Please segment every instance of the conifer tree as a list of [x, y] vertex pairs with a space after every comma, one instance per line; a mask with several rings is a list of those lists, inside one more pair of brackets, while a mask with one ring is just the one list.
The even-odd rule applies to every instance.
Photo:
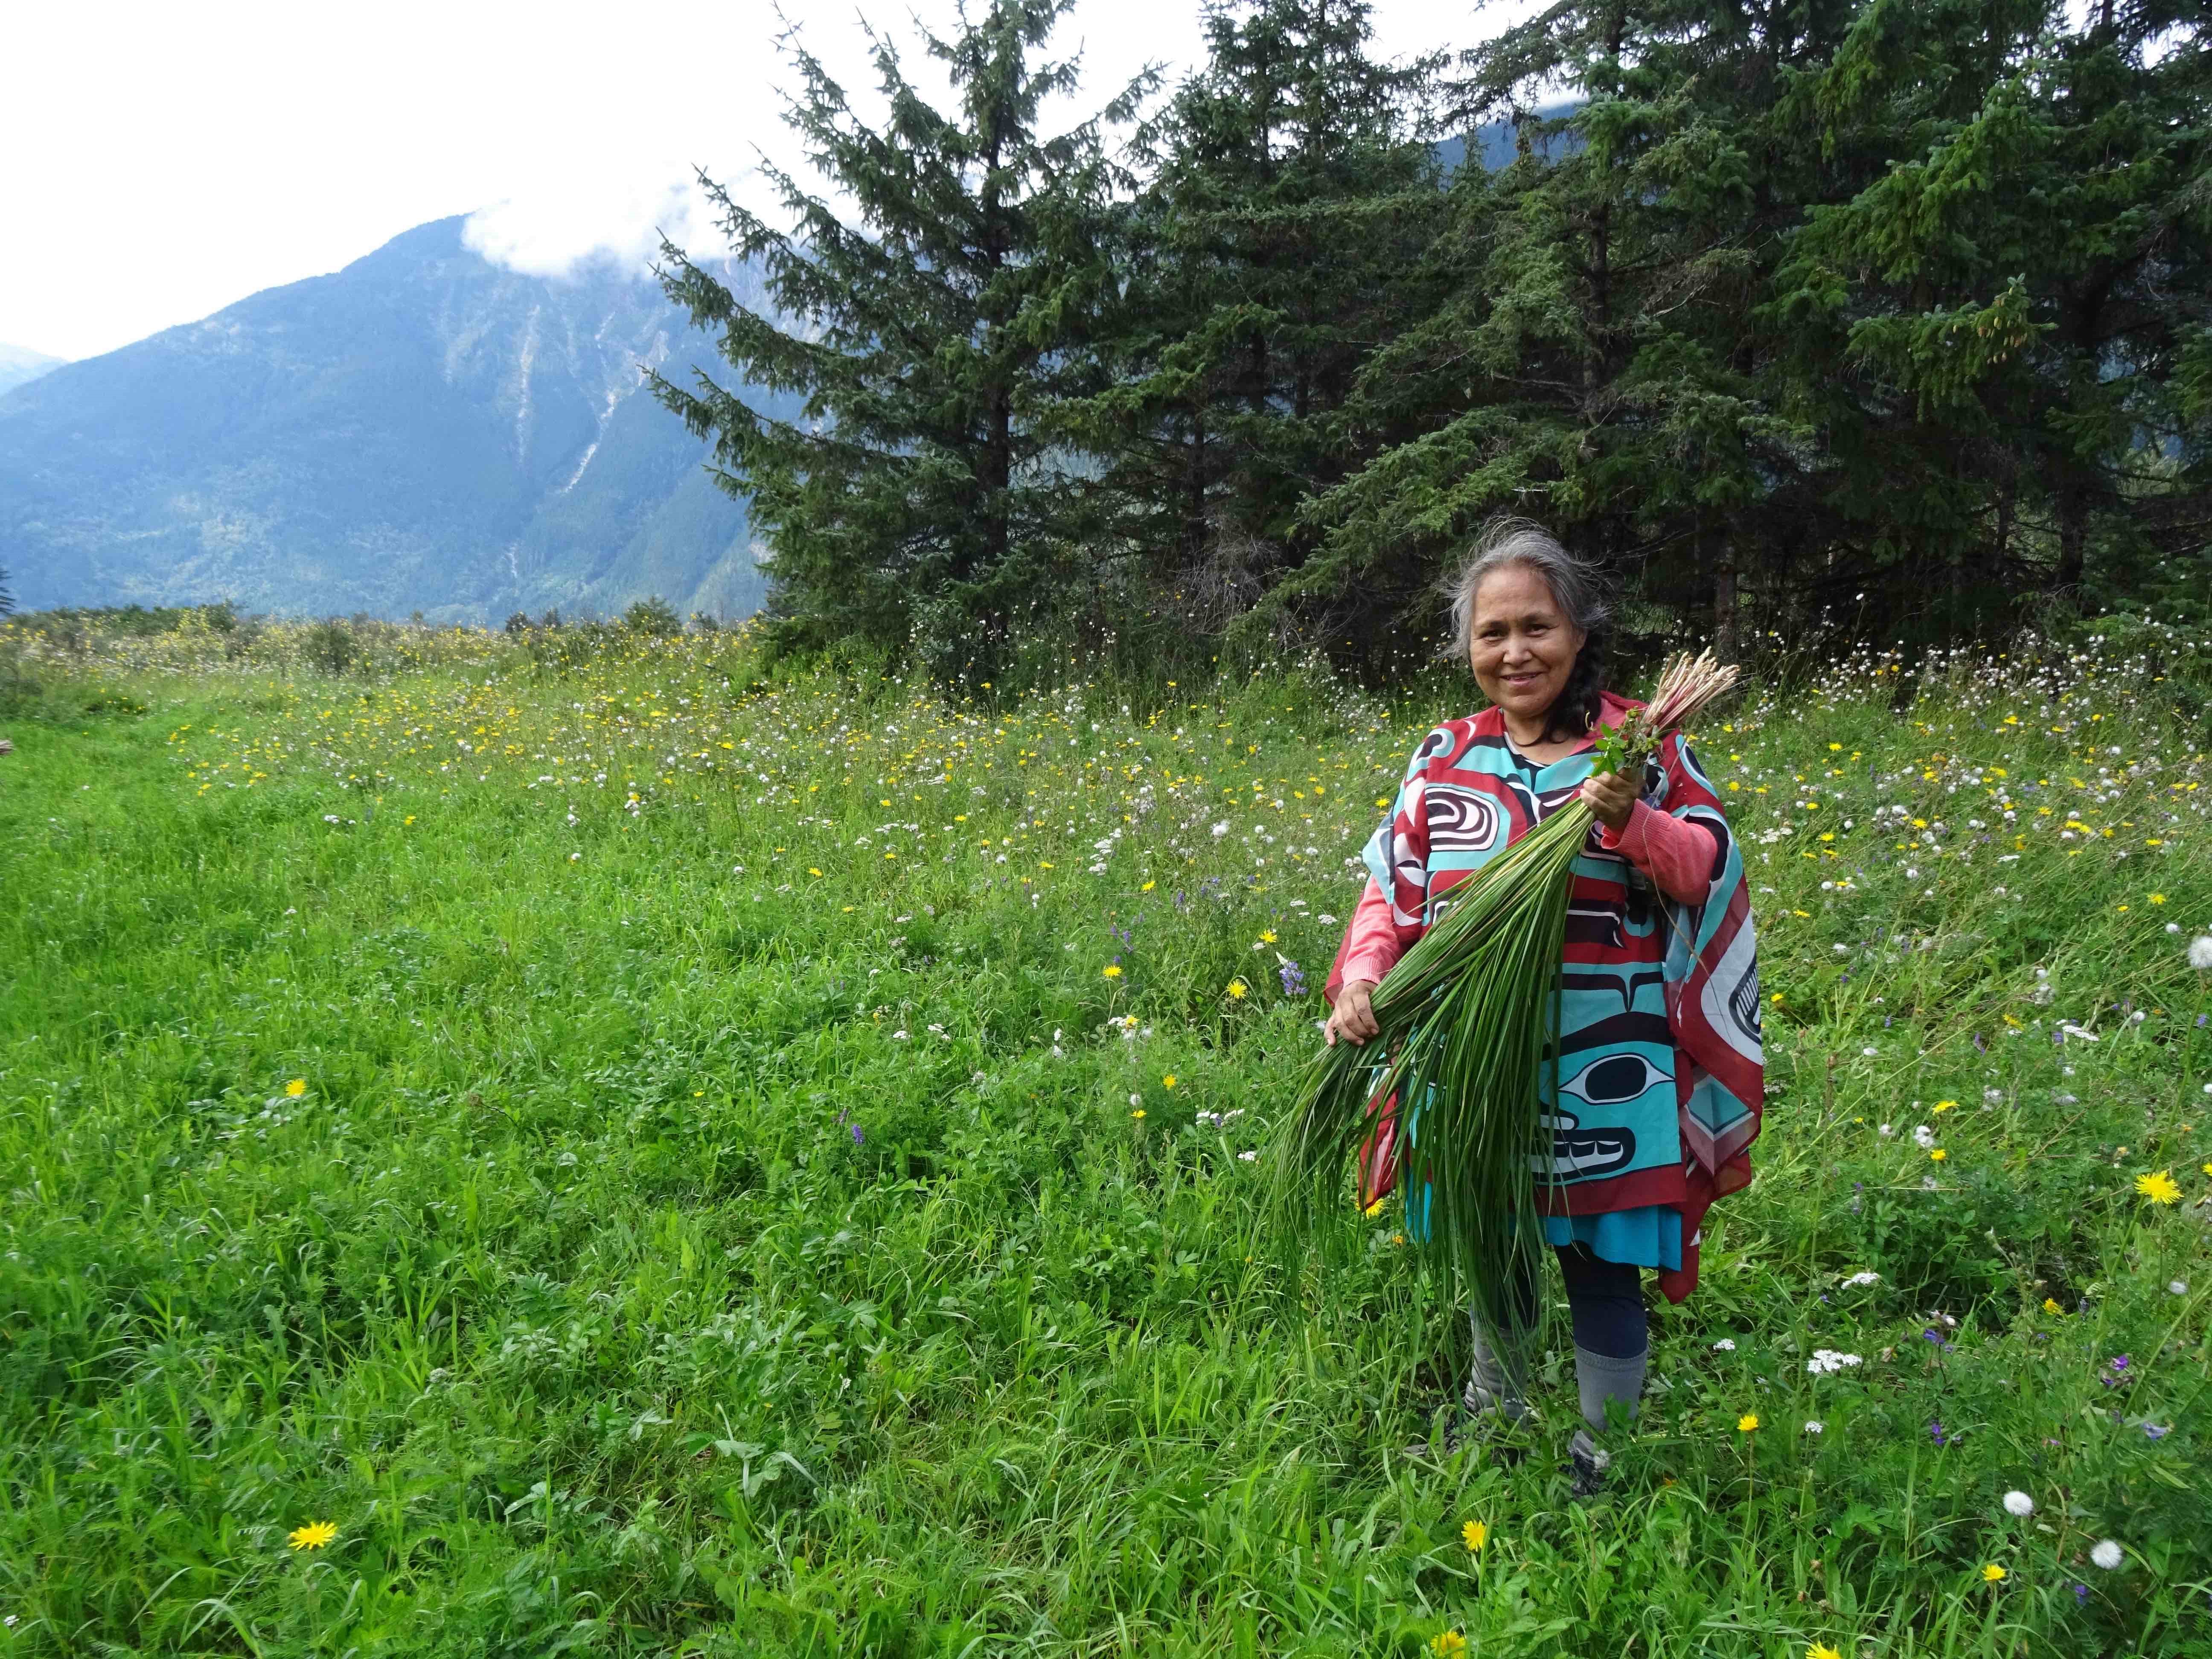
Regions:
[[2212, 326], [2212, 64], [2202, 8], [2100, 0], [2077, 20], [2043, 0], [1872, 0], [1825, 73], [1806, 83], [1794, 106], [1829, 145], [1887, 149], [1892, 162], [1847, 201], [1818, 210], [1791, 246], [1771, 308], [1808, 411], [1820, 422], [1838, 473], [1828, 493], [1844, 520], [1830, 532], [1850, 568], [1904, 567], [1954, 627], [2041, 592], [2081, 599], [2095, 546], [2115, 562], [2201, 549], [2211, 495], [2212, 428], [2192, 394], [2189, 360]]
[[1304, 494], [1341, 472], [1335, 421], [1363, 360], [1407, 317], [1421, 246], [1432, 233], [1437, 163], [1422, 131], [1437, 60], [1393, 67], [1374, 59], [1365, 0], [1206, 0], [1207, 57], [1139, 137], [1147, 184], [1122, 219], [1127, 278], [1105, 336], [1112, 384], [1100, 396], [1070, 410], [1070, 437], [1098, 458], [1108, 524], [1152, 580], [1182, 596], [1177, 620], [1216, 628], [1304, 556], [1297, 512]]
[[[1425, 586], [1446, 549], [1491, 514], [1507, 509], [1540, 516], [1571, 545], [1632, 579], [1643, 595], [1705, 613], [1729, 645], [1736, 633], [1734, 557], [1802, 478], [1814, 434], [1771, 394], [1749, 319], [1780, 238], [1820, 182], [1808, 139], [1787, 131], [1776, 109], [1789, 77], [1824, 59], [1849, 24], [1848, 0], [1748, 12], [1705, 0], [1571, 0], [1466, 53], [1456, 116], [1470, 131], [1486, 118], [1511, 122], [1516, 155], [1494, 173], [1469, 161], [1451, 179], [1449, 223], [1428, 253], [1439, 304], [1368, 364], [1350, 415], [1413, 433], [1309, 504], [1310, 520], [1325, 532], [1322, 552], [1273, 601], [1304, 605], [1355, 587], [1390, 609], [1421, 611]], [[1548, 114], [1534, 102], [1568, 94]]]
[[772, 616], [787, 643], [804, 649], [854, 636], [896, 653], [916, 653], [940, 676], [987, 678], [1012, 628], [1048, 598], [1051, 579], [1079, 544], [1079, 492], [1051, 434], [1055, 404], [1097, 386], [1085, 336], [1115, 274], [1102, 236], [1114, 177], [1100, 130], [1132, 116], [1140, 82], [1093, 120], [1051, 137], [1038, 130], [1040, 104], [1076, 88], [1076, 65], [1038, 55], [1072, 0], [995, 0], [948, 38], [922, 37], [949, 76], [957, 107], [939, 110], [912, 85], [890, 41], [871, 36], [887, 121], [870, 126], [818, 60], [786, 35], [799, 84], [787, 116], [813, 166], [851, 198], [855, 224], [781, 168], [765, 168], [792, 222], [775, 229], [702, 176], [733, 252], [761, 264], [775, 315], [753, 310], [673, 244], [663, 244], [663, 285], [697, 325], [718, 331], [720, 355], [752, 386], [801, 400], [798, 418], [775, 419], [702, 371], [687, 387], [654, 376], [659, 398], [714, 443], [720, 482], [744, 497], [768, 545]]

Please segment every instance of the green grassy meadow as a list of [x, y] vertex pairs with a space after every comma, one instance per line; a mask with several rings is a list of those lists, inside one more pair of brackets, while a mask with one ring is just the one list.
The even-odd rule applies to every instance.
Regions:
[[1771, 1095], [1752, 1188], [1715, 1210], [1697, 1295], [1655, 1312], [1654, 1384], [1606, 1496], [1572, 1504], [1561, 1466], [1577, 1417], [1562, 1336], [1547, 1358], [1537, 1453], [1518, 1466], [1406, 1455], [1463, 1373], [1465, 1322], [1423, 1277], [1388, 1209], [1298, 1257], [1261, 1226], [1267, 1136], [1310, 1045], [1360, 847], [1427, 720], [1472, 702], [1463, 678], [1390, 702], [1295, 668], [1146, 693], [1073, 684], [1004, 703], [952, 702], [893, 678], [766, 671], [740, 633], [540, 656], [494, 635], [447, 633], [326, 674], [279, 628], [229, 648], [190, 630], [61, 652], [19, 638], [0, 782], [0, 1654], [1161, 1655], [1841, 1656], [2212, 1654], [2212, 1511], [2206, 1469], [2212, 981], [2188, 951], [2212, 926], [2203, 643], [2179, 639], [1901, 666], [1878, 655], [1805, 665], [1744, 698], [1697, 742], [1747, 846], [1764, 950]]

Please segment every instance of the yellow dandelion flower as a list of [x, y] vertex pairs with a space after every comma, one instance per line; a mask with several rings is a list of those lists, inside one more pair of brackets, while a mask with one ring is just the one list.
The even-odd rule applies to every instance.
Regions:
[[2134, 1187], [2138, 1194], [2157, 1204], [2170, 1205], [2178, 1201], [2181, 1192], [2166, 1170], [2137, 1176]]
[[1122, 969], [1116, 963], [1109, 963], [1102, 969], [1102, 975], [1109, 979], [1122, 977]]
[[1823, 1643], [1814, 1642], [1808, 1645], [1805, 1659], [1843, 1659], [1838, 1650]]
[[1942, 1147], [1930, 1150], [1929, 1156], [1932, 1161], [1941, 1162], [1945, 1160], [1948, 1156], [1947, 1151]]
[[1933, 1110], [1937, 1113], [1946, 1112], [1956, 1109], [1957, 1102], [1952, 1099], [1942, 1099], [1935, 1103]]
[[290, 1532], [288, 1535], [288, 1543], [293, 1550], [314, 1550], [325, 1547], [334, 1540], [338, 1530], [334, 1522], [311, 1522]]
[[2060, 1304], [2053, 1298], [2046, 1297], [2042, 1304], [2042, 1310], [2047, 1314], [2057, 1316], [2063, 1316], [2063, 1310]]
[[1131, 1115], [1133, 1120], [1143, 1120], [1146, 1115], [1145, 1109], [1140, 1108], [1132, 1111]]
[[1463, 1634], [1455, 1630], [1449, 1630], [1439, 1633], [1431, 1640], [1429, 1646], [1432, 1653], [1439, 1659], [1456, 1659], [1467, 1652], [1468, 1644]]
[[1239, 978], [1231, 981], [1226, 988], [1226, 993], [1231, 999], [1241, 1000], [1248, 995], [1249, 988], [1243, 979]]
[[1267, 945], [1272, 945], [1278, 942], [1278, 935], [1272, 930], [1263, 930], [1260, 936], [1260, 942]]
[[1164, 1088], [1171, 1090], [1176, 1087], [1179, 1080], [1176, 1074], [1170, 1073], [1164, 1076], [1163, 1082]]
[[1467, 1549], [1471, 1553], [1480, 1552], [1486, 1543], [1489, 1533], [1486, 1524], [1478, 1520], [1470, 1520], [1462, 1524], [1462, 1537]]
[[1982, 1571], [1982, 1577], [1986, 1582], [1993, 1583], [2003, 1580], [2007, 1576], [2007, 1570], [2001, 1565], [1991, 1563], [1984, 1565]]
[[1754, 1413], [1746, 1413], [1740, 1417], [1736, 1426], [1739, 1433], [1749, 1433], [1756, 1431], [1759, 1426], [1759, 1417]]
[[305, 1079], [295, 1079], [287, 1081], [284, 1090], [286, 1096], [292, 1097], [301, 1097], [306, 1092], [307, 1085]]

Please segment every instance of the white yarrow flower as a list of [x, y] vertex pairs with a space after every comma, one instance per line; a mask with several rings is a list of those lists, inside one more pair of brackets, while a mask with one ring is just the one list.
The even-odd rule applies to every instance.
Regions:
[[1879, 1282], [1881, 1276], [1877, 1273], [1870, 1270], [1863, 1270], [1848, 1277], [1842, 1281], [1844, 1286], [1847, 1288], [1864, 1287]]
[[2090, 1552], [2091, 1559], [2099, 1568], [2109, 1571], [2119, 1568], [2124, 1559], [2124, 1549], [2117, 1540], [2107, 1539], [2096, 1543]]
[[1713, 1352], [1733, 1352], [1736, 1346], [1732, 1339], [1723, 1338], [1714, 1342], [1711, 1346]]
[[2189, 1291], [2186, 1280], [2176, 1279], [2169, 1282], [2167, 1288], [2169, 1293], [2177, 1296], [2185, 1296]]
[[2009, 1515], [2023, 1518], [2032, 1514], [2035, 1507], [2033, 1498], [2024, 1492], [2016, 1489], [2005, 1492], [2002, 1500], [2003, 1507]]
[[1804, 1425], [1804, 1431], [1809, 1434], [1819, 1435], [1824, 1432], [1824, 1423], [1817, 1419], [1808, 1419]]

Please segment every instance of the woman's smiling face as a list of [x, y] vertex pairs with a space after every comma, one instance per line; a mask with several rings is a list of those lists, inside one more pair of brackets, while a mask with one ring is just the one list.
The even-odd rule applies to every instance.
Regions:
[[1544, 577], [1532, 567], [1515, 563], [1493, 571], [1482, 580], [1474, 597], [1470, 656], [1472, 668], [1482, 692], [1504, 712], [1513, 726], [1539, 726], [1564, 688], [1587, 635], [1569, 622]]

